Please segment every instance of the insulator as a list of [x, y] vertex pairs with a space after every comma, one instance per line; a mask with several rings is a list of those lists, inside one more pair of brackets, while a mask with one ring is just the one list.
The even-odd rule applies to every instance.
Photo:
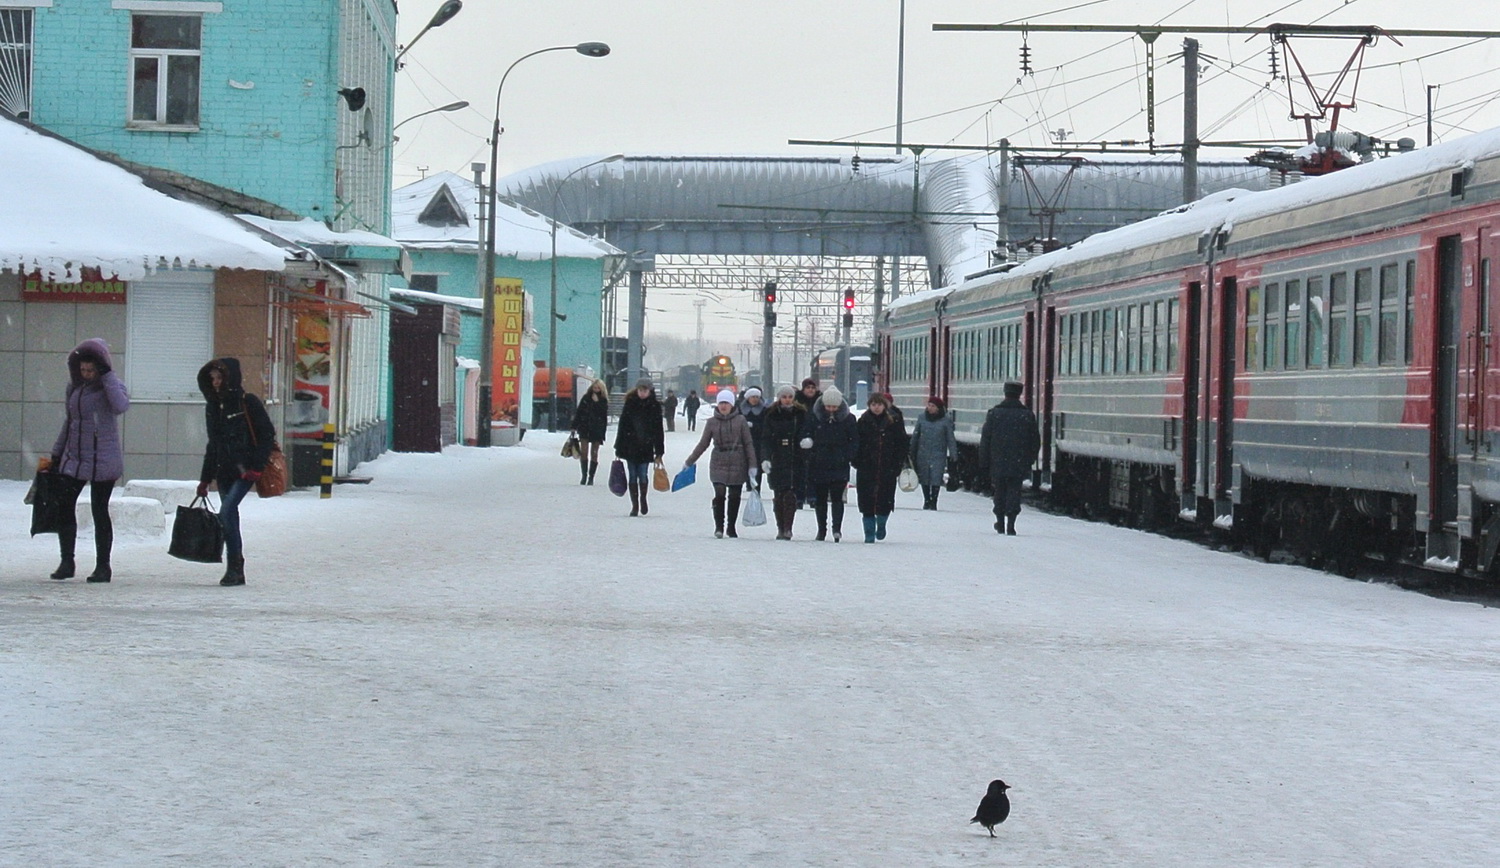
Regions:
[[1269, 69], [1271, 80], [1279, 80], [1281, 77], [1279, 66], [1279, 55], [1274, 45], [1268, 52], [1269, 56]]
[[1028, 44], [1023, 43], [1020, 50], [1020, 70], [1023, 75], [1033, 75], [1033, 70], [1031, 64], [1031, 52]]

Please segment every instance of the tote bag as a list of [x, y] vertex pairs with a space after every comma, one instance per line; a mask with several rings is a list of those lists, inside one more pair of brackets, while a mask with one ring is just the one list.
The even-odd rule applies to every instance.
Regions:
[[665, 469], [662, 463], [656, 462], [653, 474], [653, 489], [659, 492], [667, 492], [671, 490], [671, 482]]
[[40, 470], [35, 477], [31, 494], [32, 515], [30, 532], [33, 537], [38, 534], [57, 533], [65, 523], [66, 513], [73, 506], [64, 491], [67, 486], [60, 474]]
[[209, 506], [206, 498], [196, 498], [188, 507], [178, 506], [173, 524], [169, 555], [185, 560], [206, 563], [222, 563], [223, 533], [218, 516]]
[[568, 458], [578, 458], [580, 447], [579, 441], [576, 434], [570, 434], [563, 446], [561, 450], [561, 457]]
[[747, 527], [757, 527], [766, 524], [766, 517], [762, 501], [758, 492], [752, 490], [747, 493], [741, 520], [742, 524]]
[[628, 487], [625, 466], [623, 460], [616, 458], [611, 464], [609, 480], [609, 490], [617, 496], [624, 496]]

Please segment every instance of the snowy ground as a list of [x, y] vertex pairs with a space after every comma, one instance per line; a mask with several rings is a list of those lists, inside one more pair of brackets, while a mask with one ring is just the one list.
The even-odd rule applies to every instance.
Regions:
[[[374, 483], [246, 503], [248, 587], [220, 589], [217, 568], [169, 559], [164, 538], [120, 542], [113, 585], [50, 582], [54, 538], [27, 539], [21, 483], [0, 483], [0, 863], [8, 865], [1053, 865], [1493, 865], [1500, 807], [1500, 611], [1245, 559], [1126, 530], [1026, 512], [1017, 539], [995, 536], [980, 498], [946, 493], [936, 514], [904, 494], [885, 543], [812, 543], [810, 513], [799, 513], [798, 540], [778, 543], [764, 526], [737, 540], [713, 540], [706, 483], [653, 499], [650, 517], [633, 519], [604, 486], [578, 487], [575, 465], [556, 456], [562, 436], [531, 433], [521, 448], [388, 456], [360, 468]], [[966, 822], [992, 777], [1011, 783], [1014, 810], [995, 840]], [[669, 470], [678, 468], [693, 435], [669, 434]], [[83, 539], [79, 568], [92, 568], [91, 542]]]

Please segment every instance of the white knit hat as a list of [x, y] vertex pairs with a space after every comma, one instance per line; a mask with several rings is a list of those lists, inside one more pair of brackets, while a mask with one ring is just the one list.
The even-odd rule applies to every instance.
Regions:
[[743, 397], [747, 399], [754, 397], [762, 397], [762, 393], [760, 389], [756, 387], [752, 387], [744, 390]]
[[726, 387], [719, 390], [716, 399], [716, 403], [726, 403], [734, 404], [736, 401], [736, 394], [734, 390]]
[[837, 407], [843, 404], [843, 396], [839, 389], [831, 386], [823, 392], [821, 400], [822, 404], [826, 407]]

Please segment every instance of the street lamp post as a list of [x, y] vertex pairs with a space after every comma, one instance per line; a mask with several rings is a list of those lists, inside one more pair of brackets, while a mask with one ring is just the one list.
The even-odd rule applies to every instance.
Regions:
[[481, 361], [481, 371], [478, 400], [479, 427], [477, 433], [477, 445], [484, 447], [491, 446], [494, 322], [495, 318], [494, 287], [495, 227], [496, 223], [498, 140], [501, 133], [500, 120], [501, 95], [508, 75], [519, 63], [533, 56], [553, 51], [572, 50], [589, 57], [604, 57], [610, 53], [610, 46], [601, 42], [586, 42], [575, 45], [554, 46], [537, 50], [521, 56], [506, 69], [497, 88], [490, 146], [490, 178], [486, 198], [488, 216], [483, 256], [481, 295], [483, 303]]
[[446, 0], [412, 41], [402, 48], [394, 59], [395, 67], [398, 71], [402, 68], [401, 59], [429, 30], [441, 26], [454, 17], [462, 8], [462, 0]]
[[407, 118], [396, 124], [392, 129], [392, 141], [399, 141], [399, 138], [394, 135], [395, 130], [401, 126], [411, 121], [430, 114], [444, 112], [451, 112], [460, 110], [469, 106], [467, 101], [460, 100], [443, 106], [427, 110]]
[[594, 166], [615, 162], [623, 159], [623, 154], [615, 154], [581, 165], [566, 174], [555, 186], [549, 220], [551, 225], [549, 335], [548, 371], [548, 391], [549, 401], [548, 432], [558, 432], [557, 347], [557, 330], [561, 318], [558, 312], [557, 248], [559, 197], [564, 184], [577, 173]]

